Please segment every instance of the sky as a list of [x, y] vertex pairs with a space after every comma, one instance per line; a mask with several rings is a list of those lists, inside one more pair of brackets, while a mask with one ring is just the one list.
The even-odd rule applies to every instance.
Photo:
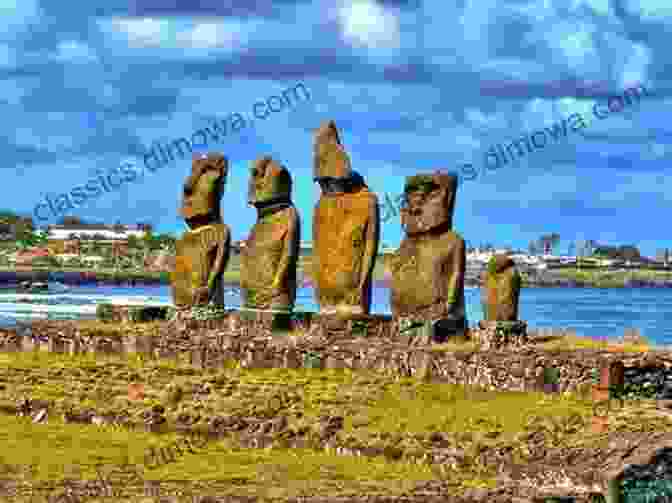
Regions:
[[[53, 0], [0, 0], [0, 142], [5, 161], [3, 207], [32, 216], [38, 225], [54, 224], [63, 213], [99, 222], [152, 223], [159, 232], [181, 232], [186, 228], [178, 214], [182, 184], [190, 172], [191, 154], [147, 169], [143, 157], [157, 142], [165, 146], [180, 138], [193, 139], [193, 153], [220, 152], [229, 158], [230, 168], [222, 208], [234, 240], [245, 239], [256, 219], [256, 210], [246, 205], [246, 189], [251, 162], [268, 154], [287, 167], [294, 177], [294, 200], [302, 219], [302, 241], [310, 241], [312, 213], [319, 194], [311, 175], [314, 133], [321, 123], [334, 119], [353, 166], [379, 196], [383, 215], [386, 193], [392, 200], [403, 190], [405, 176], [442, 170], [462, 172], [453, 226], [468, 242], [527, 249], [528, 242], [551, 232], [559, 233], [561, 251], [572, 241], [591, 239], [606, 245], [635, 244], [646, 256], [672, 244], [666, 217], [670, 209], [670, 104], [672, 5], [666, 0], [355, 0], [201, 0], [157, 0], [64, 2]], [[45, 197], [53, 199], [121, 167], [137, 176], [106, 191], [95, 197], [80, 197], [72, 210], [50, 210]], [[382, 223], [381, 242], [395, 247], [404, 236], [397, 215]], [[509, 145], [512, 158], [506, 163], [495, 156]], [[219, 140], [202, 136], [219, 124]], [[300, 84], [309, 94], [291, 95]], [[235, 113], [248, 122], [234, 124]], [[632, 89], [646, 90], [635, 99]]]

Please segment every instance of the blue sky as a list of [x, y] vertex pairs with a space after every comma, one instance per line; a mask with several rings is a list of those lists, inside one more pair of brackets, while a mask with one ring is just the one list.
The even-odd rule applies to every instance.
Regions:
[[[635, 244], [650, 256], [660, 247], [672, 247], [668, 225], [671, 162], [669, 34], [672, 30], [672, 5], [666, 0], [418, 0], [352, 1], [320, 0], [162, 1], [158, 0], [65, 2], [30, 0], [0, 0], [0, 109], [3, 113], [0, 136], [6, 171], [2, 206], [28, 215], [47, 194], [57, 195], [125, 162], [142, 163], [141, 154], [157, 141], [165, 145], [237, 112], [250, 117], [253, 105], [302, 82], [312, 96], [204, 149], [223, 152], [232, 163], [222, 211], [235, 239], [245, 238], [256, 217], [245, 201], [248, 168], [254, 159], [269, 154], [288, 167], [295, 180], [294, 198], [302, 218], [302, 240], [311, 240], [312, 209], [319, 192], [311, 180], [313, 132], [324, 120], [335, 120], [353, 165], [380, 196], [401, 192], [405, 176], [437, 169], [456, 170], [467, 162], [481, 170], [475, 180], [462, 183], [457, 198], [454, 228], [473, 244], [485, 242], [524, 248], [543, 233], [558, 232], [564, 249], [570, 240], [593, 239], [604, 244]], [[152, 222], [161, 233], [185, 229], [177, 214], [181, 186], [190, 169], [190, 159], [185, 157], [83, 204], [70, 214], [97, 221]], [[495, 171], [482, 172], [486, 150], [562, 122], [576, 112], [586, 119], [584, 127]], [[603, 120], [596, 120], [591, 107], [640, 83], [651, 93], [646, 99]], [[402, 237], [398, 217], [383, 224], [382, 241], [395, 246]]]

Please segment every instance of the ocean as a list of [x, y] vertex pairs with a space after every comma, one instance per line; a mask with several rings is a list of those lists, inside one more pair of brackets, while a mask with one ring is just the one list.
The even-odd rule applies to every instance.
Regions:
[[[615, 339], [623, 335], [626, 329], [635, 328], [656, 345], [672, 345], [672, 288], [620, 288], [608, 289], [586, 288], [524, 288], [521, 292], [519, 317], [532, 328], [566, 328], [575, 331], [579, 335], [600, 339]], [[94, 319], [97, 303], [106, 302], [126, 304], [171, 305], [170, 285], [155, 285], [130, 287], [92, 286], [71, 286], [67, 292], [56, 294], [22, 294], [6, 290], [0, 296], [0, 327], [14, 327], [17, 322], [40, 319]], [[465, 291], [467, 314], [470, 326], [474, 326], [482, 317], [479, 287], [467, 287]], [[390, 314], [389, 289], [383, 286], [377, 286], [373, 288], [372, 313]], [[312, 287], [302, 287], [297, 294], [297, 310], [317, 311]], [[240, 307], [240, 297], [236, 288], [228, 288], [225, 297], [226, 307]]]

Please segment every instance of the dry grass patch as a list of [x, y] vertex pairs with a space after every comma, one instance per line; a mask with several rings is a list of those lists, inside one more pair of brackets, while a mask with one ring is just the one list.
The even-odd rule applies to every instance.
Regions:
[[641, 344], [626, 343], [622, 343], [607, 341], [602, 341], [590, 338], [571, 335], [568, 335], [550, 340], [541, 344], [540, 347], [545, 350], [554, 351], [594, 350], [629, 353], [644, 353], [651, 350], [651, 346], [648, 341]]

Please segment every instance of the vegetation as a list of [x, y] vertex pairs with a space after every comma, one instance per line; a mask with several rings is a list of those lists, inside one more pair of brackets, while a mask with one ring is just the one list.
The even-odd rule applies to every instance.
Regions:
[[[89, 355], [71, 356], [39, 352], [35, 353], [0, 354], [0, 364], [5, 370], [0, 395], [0, 410], [6, 410], [22, 397], [53, 402], [46, 424], [33, 424], [30, 420], [0, 414], [0, 449], [13, 455], [3, 460], [2, 470], [25, 484], [26, 492], [63, 486], [67, 478], [96, 479], [96, 466], [104, 473], [132, 464], [144, 480], [164, 481], [165, 494], [192, 488], [224, 493], [283, 498], [311, 495], [336, 496], [371, 494], [400, 495], [427, 481], [440, 480], [454, 493], [473, 487], [493, 487], [497, 470], [483, 462], [491, 452], [512, 452], [513, 461], [525, 466], [529, 451], [528, 438], [544, 438], [548, 449], [593, 445], [600, 438], [590, 431], [592, 403], [579, 395], [566, 394], [553, 397], [535, 392], [495, 392], [470, 387], [431, 383], [367, 372], [272, 369], [242, 370], [233, 362], [225, 368], [205, 373], [181, 362], [144, 361], [138, 358], [108, 357], [102, 360]], [[198, 419], [191, 428], [202, 431], [213, 417], [274, 419], [285, 418], [287, 427], [270, 435], [271, 443], [265, 448], [246, 447], [239, 434], [232, 432], [156, 468], [142, 467], [147, 448], [167, 446], [179, 438], [172, 428], [184, 414]], [[165, 408], [167, 422], [161, 432], [149, 433], [117, 427], [65, 424], [62, 414], [90, 410], [101, 416], [120, 412], [141, 423], [144, 411], [159, 404]], [[613, 427], [635, 431], [668, 427], [640, 406], [621, 409]], [[332, 435], [332, 444], [354, 449], [373, 448], [379, 453], [362, 456], [338, 454], [321, 441], [320, 420], [329, 417], [343, 417], [342, 427]], [[437, 440], [442, 449], [448, 446], [464, 454], [458, 465], [425, 462], [422, 456], [437, 447]], [[128, 382], [144, 383], [144, 399], [128, 400]], [[288, 438], [304, 438], [304, 447], [287, 447]], [[141, 494], [142, 488], [122, 484], [124, 494]], [[207, 397], [198, 391], [208, 388]]]
[[562, 268], [553, 271], [559, 275], [568, 279], [594, 286], [601, 287], [622, 287], [627, 281], [638, 280], [643, 281], [672, 280], [672, 271], [645, 270], [645, 269], [627, 271], [589, 270], [570, 268]]
[[545, 342], [540, 346], [544, 349], [551, 351], [595, 350], [600, 350], [629, 353], [649, 352], [653, 346], [650, 342], [644, 338], [641, 343], [637, 344], [627, 343], [618, 343], [598, 340], [590, 338], [570, 335], [565, 336]]
[[[56, 401], [47, 425], [35, 425], [26, 420], [0, 416], [0, 449], [14, 453], [7, 468], [34, 487], [63, 482], [75, 466], [81, 478], [95, 478], [94, 465], [119, 466], [129, 462], [141, 468], [143, 454], [150, 445], [167, 445], [177, 438], [174, 433], [156, 434], [66, 424], [60, 419], [62, 411], [90, 408], [102, 414], [123, 410], [138, 419], [146, 408], [160, 403], [167, 408], [170, 425], [180, 413], [194, 412], [206, 419], [217, 415], [271, 417], [281, 414], [289, 420], [288, 431], [304, 432], [309, 445], [304, 449], [285, 448], [279, 434], [270, 449], [243, 449], [235, 436], [212, 442], [195, 454], [187, 454], [167, 466], [144, 470], [143, 479], [152, 480], [220, 481], [258, 495], [274, 488], [277, 497], [311, 494], [377, 493], [396, 494], [412, 488], [415, 483], [438, 478], [449, 479], [457, 488], [493, 486], [495, 474], [479, 464], [478, 454], [485, 446], [518, 445], [517, 438], [532, 416], [536, 416], [544, 397], [541, 393], [493, 392], [448, 385], [441, 385], [362, 372], [272, 369], [243, 371], [234, 367], [202, 375], [181, 364], [152, 363], [110, 358], [100, 362], [89, 356], [72, 357], [38, 353], [0, 356], [3, 367], [7, 369], [6, 386], [0, 393], [0, 405], [14, 404], [17, 396], [28, 394], [32, 399]], [[440, 469], [419, 461], [414, 457], [431, 446], [434, 433], [442, 432], [451, 444], [467, 452], [466, 466], [461, 470], [438, 473]], [[357, 457], [323, 450], [315, 429], [320, 417], [344, 416], [343, 428], [334, 435], [338, 443], [353, 448], [375, 446], [388, 455]], [[543, 417], [587, 419], [591, 406], [575, 398], [545, 403]], [[176, 403], [165, 391], [174, 385], [190, 391], [206, 384], [215, 392], [207, 401], [186, 390]], [[146, 400], [132, 403], [126, 397], [127, 382], [129, 378], [145, 383]], [[36, 443], [43, 446], [35, 457]]]
[[[0, 354], [0, 451], [13, 453], [0, 461], [0, 469], [25, 485], [24, 495], [65, 485], [68, 478], [94, 480], [98, 467], [104, 474], [131, 464], [144, 480], [162, 481], [162, 494], [214, 492], [282, 499], [308, 495], [337, 496], [408, 493], [428, 481], [442, 481], [450, 494], [474, 487], [493, 487], [497, 474], [496, 466], [486, 463], [498, 452], [510, 452], [514, 463], [526, 467], [534, 443], [541, 438], [545, 449], [594, 448], [603, 440], [591, 430], [592, 400], [581, 392], [550, 396], [537, 392], [501, 392], [362, 371], [295, 369], [243, 369], [233, 360], [223, 368], [204, 371], [188, 365], [184, 354], [174, 361], [148, 360], [133, 356], [70, 355], [38, 352]], [[247, 433], [231, 430], [222, 438], [210, 440], [194, 453], [185, 452], [170, 463], [153, 468], [142, 465], [147, 448], [172, 445], [179, 436], [175, 427], [188, 417], [193, 432], [204, 432], [215, 418], [284, 422], [284, 427], [264, 434], [269, 444], [252, 448], [245, 440]], [[126, 417], [131, 424], [142, 424], [149, 409], [158, 406], [164, 407], [166, 422], [155, 434], [123, 427], [65, 424], [64, 415], [93, 411], [99, 417]], [[611, 425], [618, 431], [644, 432], [670, 428], [669, 420], [656, 415], [640, 402], [618, 410]], [[96, 321], [80, 321], [79, 328], [108, 337], [136, 332], [156, 334], [161, 322], [124, 326]], [[51, 402], [46, 424], [33, 424], [30, 420], [6, 414], [25, 397]], [[568, 336], [542, 344], [548, 350], [600, 348], [600, 341]], [[463, 453], [460, 461], [435, 463], [423, 456], [449, 448]], [[469, 351], [478, 347], [465, 339], [435, 346], [436, 351]], [[342, 418], [341, 426], [333, 431], [328, 444], [324, 442], [324, 418]], [[130, 381], [144, 384], [144, 398], [130, 400], [127, 388]], [[118, 488], [127, 496], [142, 494], [143, 488], [120, 482]], [[354, 450], [369, 449], [368, 455], [336, 454], [333, 446]], [[640, 351], [649, 346], [618, 346], [619, 351]], [[301, 448], [289, 444], [295, 439], [302, 439]]]

